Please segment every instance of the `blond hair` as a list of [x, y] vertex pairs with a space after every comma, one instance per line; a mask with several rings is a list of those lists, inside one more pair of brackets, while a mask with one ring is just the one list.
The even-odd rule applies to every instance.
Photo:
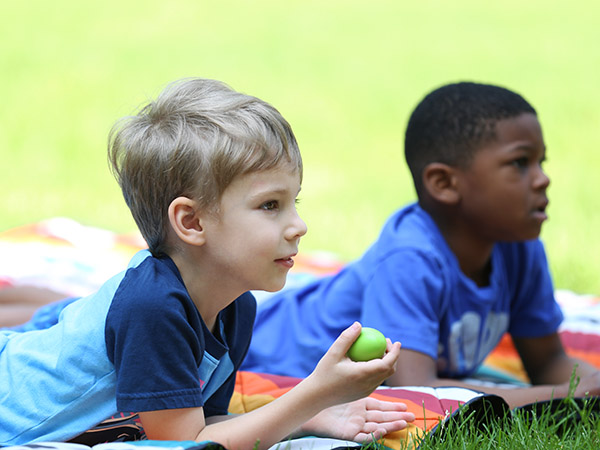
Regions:
[[285, 162], [302, 174], [302, 161], [295, 137], [289, 124], [274, 107], [260, 99], [237, 92], [220, 81], [194, 78], [179, 80], [168, 85], [155, 100], [146, 105], [136, 115], [121, 118], [110, 131], [108, 155], [112, 170], [122, 190], [126, 202], [139, 229], [153, 254], [158, 255], [166, 252], [166, 241], [169, 205], [176, 197], [185, 196], [196, 200], [203, 209], [216, 210], [223, 192], [237, 175], [269, 169]]

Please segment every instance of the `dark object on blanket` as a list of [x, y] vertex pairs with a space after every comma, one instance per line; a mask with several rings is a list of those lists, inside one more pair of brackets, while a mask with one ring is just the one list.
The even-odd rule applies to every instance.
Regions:
[[480, 397], [477, 397], [466, 403], [460, 406], [459, 411], [451, 411], [449, 416], [434, 428], [434, 430], [426, 437], [436, 442], [441, 442], [459, 435], [464, 435], [468, 433], [480, 433], [491, 427], [495, 423], [502, 424], [507, 423], [511, 416], [511, 411], [508, 405], [504, 399], [498, 396], [489, 394], [486, 394]]
[[70, 443], [83, 444], [91, 447], [97, 444], [112, 442], [123, 442], [130, 441], [145, 440], [146, 437], [138, 415], [134, 413], [122, 413], [102, 422], [95, 427], [68, 441]]
[[513, 412], [514, 415], [519, 415], [524, 418], [530, 423], [535, 421], [548, 423], [549, 429], [553, 429], [556, 435], [561, 437], [581, 423], [596, 422], [600, 416], [600, 397], [590, 397], [586, 398], [563, 398], [550, 400], [531, 404], [516, 408]]
[[[102, 422], [95, 427], [68, 441], [69, 444], [80, 444], [85, 445], [91, 448], [99, 444], [107, 444], [114, 442], [147, 441], [143, 446], [154, 447], [165, 450], [228, 450], [220, 444], [207, 441], [203, 442], [183, 441], [152, 441], [147, 439], [139, 418], [138, 414], [134, 413], [122, 413]], [[43, 445], [35, 448], [39, 450], [43, 448], [59, 450], [69, 450], [59, 446], [55, 447]], [[103, 446], [103, 450], [110, 450], [109, 447]]]

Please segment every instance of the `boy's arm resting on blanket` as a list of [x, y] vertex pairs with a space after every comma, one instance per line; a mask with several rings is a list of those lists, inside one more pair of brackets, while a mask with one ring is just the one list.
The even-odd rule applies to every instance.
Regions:
[[558, 336], [551, 335], [544, 338], [532, 339], [521, 339], [519, 343], [521, 357], [533, 360], [525, 365], [528, 374], [534, 381], [534, 385], [529, 387], [507, 388], [467, 383], [459, 380], [447, 378], [439, 378], [437, 374], [437, 365], [434, 359], [424, 353], [403, 349], [399, 358], [397, 371], [385, 382], [390, 386], [420, 385], [437, 387], [442, 386], [453, 386], [462, 387], [500, 396], [504, 398], [509, 405], [511, 409], [516, 407], [535, 402], [568, 396], [571, 376], [573, 368], [577, 363], [577, 373], [581, 378], [580, 384], [575, 392], [575, 396], [600, 395], [600, 371], [587, 363], [577, 361], [566, 356], [559, 339], [557, 343]]
[[30, 320], [33, 315], [40, 307], [52, 302], [68, 297], [68, 295], [51, 290], [47, 288], [30, 285], [22, 285], [18, 286], [2, 286], [0, 289], [0, 328], [20, 325]]
[[[287, 393], [262, 407], [248, 413], [235, 416], [227, 421], [204, 419], [203, 408], [186, 408], [138, 413], [148, 439], [214, 441], [231, 450], [257, 448], [268, 448], [292, 434], [306, 423], [310, 424], [306, 432], [320, 428], [331, 437], [355, 440], [359, 442], [377, 439], [390, 432], [406, 428], [406, 420], [413, 420], [414, 416], [410, 413], [387, 408], [382, 404], [367, 404], [367, 400], [359, 401], [358, 407], [351, 410], [351, 414], [361, 414], [361, 419], [340, 428], [340, 423], [347, 418], [342, 408], [332, 408], [329, 412], [323, 411], [331, 407], [364, 398], [393, 373], [399, 353], [400, 344], [388, 342], [387, 354], [381, 359], [357, 363], [346, 357], [346, 353], [360, 332], [360, 325], [354, 324], [340, 335], [312, 373]], [[314, 417], [323, 414], [317, 427]], [[381, 411], [371, 411], [369, 407], [386, 408]], [[337, 415], [341, 420], [325, 421]]]
[[[600, 395], [600, 370], [587, 362], [567, 356], [557, 332], [547, 336], [536, 338], [513, 338], [515, 346], [519, 354], [524, 367], [533, 385], [557, 385], [561, 387], [560, 392], [556, 391], [562, 397], [566, 396], [574, 368], [576, 376], [580, 379], [574, 393], [578, 397], [590, 395]], [[567, 392], [563, 394], [565, 387]]]

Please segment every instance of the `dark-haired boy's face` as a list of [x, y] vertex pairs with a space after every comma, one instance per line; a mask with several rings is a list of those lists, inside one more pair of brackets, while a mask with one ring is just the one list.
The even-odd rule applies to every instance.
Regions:
[[537, 118], [534, 114], [525, 113], [516, 117], [499, 121], [495, 128], [495, 138], [486, 142], [477, 150], [469, 167], [458, 171], [459, 188], [461, 195], [461, 209], [465, 223], [471, 234], [487, 241], [518, 241], [532, 239], [538, 237], [543, 223], [547, 218], [546, 209], [548, 202], [546, 191], [550, 181], [541, 167], [546, 153], [541, 127]]

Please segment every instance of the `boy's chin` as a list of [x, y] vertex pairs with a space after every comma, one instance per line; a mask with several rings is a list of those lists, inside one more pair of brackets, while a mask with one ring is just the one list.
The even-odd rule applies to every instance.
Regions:
[[269, 292], [274, 293], [279, 291], [282, 290], [285, 284], [283, 284], [279, 287], [275, 288], [263, 289], [267, 292]]
[[539, 238], [541, 230], [537, 232], [525, 233], [519, 235], [511, 236], [510, 238], [500, 239], [499, 240], [499, 241], [506, 242], [522, 242], [534, 240]]
[[268, 292], [276, 292], [282, 290], [285, 285], [286, 281], [285, 279], [281, 282], [275, 283], [277, 282], [272, 283], [267, 286], [263, 287], [261, 290]]
[[540, 225], [540, 227], [533, 231], [529, 234], [527, 236], [524, 240], [532, 240], [537, 239], [540, 237], [542, 228]]

